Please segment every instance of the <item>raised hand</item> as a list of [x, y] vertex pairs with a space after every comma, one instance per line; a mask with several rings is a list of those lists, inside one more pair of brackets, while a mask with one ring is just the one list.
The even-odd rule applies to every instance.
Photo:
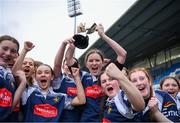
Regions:
[[101, 37], [104, 33], [104, 28], [102, 24], [98, 24], [96, 28], [96, 32], [97, 31], [99, 36]]
[[32, 50], [35, 46], [32, 42], [28, 41], [25, 41], [24, 44], [24, 50], [28, 51]]
[[76, 78], [76, 77], [80, 77], [79, 68], [73, 67], [71, 67], [73, 77]]
[[80, 23], [77, 27], [77, 33], [86, 32], [85, 23], [83, 24], [84, 23]]
[[148, 106], [153, 114], [155, 112], [158, 111], [158, 99], [154, 96], [152, 96], [149, 101], [148, 104]]
[[111, 63], [106, 67], [106, 71], [107, 75], [108, 75], [113, 78], [118, 79], [120, 79], [125, 76], [122, 72], [123, 71], [120, 71], [118, 67], [113, 63]]

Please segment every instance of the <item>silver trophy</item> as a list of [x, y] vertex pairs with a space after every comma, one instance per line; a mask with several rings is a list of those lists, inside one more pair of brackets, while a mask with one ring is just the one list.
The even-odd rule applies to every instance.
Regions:
[[74, 35], [73, 38], [75, 40], [74, 44], [77, 48], [82, 49], [83, 49], [87, 48], [89, 43], [89, 39], [88, 34], [91, 34], [95, 32], [97, 26], [95, 22], [90, 28], [85, 29], [85, 27], [81, 28], [80, 26], [80, 31], [81, 29], [80, 33]]

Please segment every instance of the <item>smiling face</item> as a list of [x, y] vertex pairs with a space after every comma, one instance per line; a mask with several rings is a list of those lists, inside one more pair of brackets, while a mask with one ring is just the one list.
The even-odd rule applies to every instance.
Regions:
[[86, 66], [89, 70], [92, 75], [97, 76], [101, 70], [103, 65], [103, 60], [101, 56], [97, 53], [91, 53], [88, 57], [86, 62]]
[[36, 79], [38, 82], [39, 87], [43, 90], [45, 91], [49, 91], [48, 90], [51, 84], [51, 80], [52, 82], [54, 75], [53, 77], [53, 72], [51, 68], [47, 65], [43, 65], [45, 64], [41, 65], [37, 68], [36, 73]]
[[117, 80], [114, 79], [110, 77], [105, 73], [104, 73], [100, 75], [100, 80], [101, 86], [104, 92], [109, 98], [114, 98], [112, 97], [116, 96], [117, 92], [118, 93], [120, 89], [119, 85], [120, 86]]
[[178, 83], [179, 82], [174, 79], [170, 77], [169, 78], [165, 78], [160, 84], [162, 90], [167, 92], [171, 95], [176, 98], [176, 96], [180, 89]]
[[146, 99], [149, 98], [151, 93], [150, 91], [151, 89], [150, 90], [151, 86], [150, 88], [151, 84], [149, 83], [151, 83], [149, 79], [146, 75], [145, 72], [141, 71], [135, 71], [129, 74], [131, 75], [129, 76], [131, 81], [132, 81], [132, 82], [138, 89], [141, 93], [141, 94], [145, 100]]
[[15, 43], [9, 40], [4, 40], [0, 42], [0, 65], [6, 67], [7, 67], [7, 65], [11, 62], [17, 57], [18, 49], [18, 45]]

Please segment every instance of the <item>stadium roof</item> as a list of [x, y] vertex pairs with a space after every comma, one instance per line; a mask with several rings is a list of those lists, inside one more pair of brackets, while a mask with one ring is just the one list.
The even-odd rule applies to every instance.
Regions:
[[[126, 61], [126, 65], [129, 66], [133, 63], [137, 61], [146, 57], [151, 56], [155, 53], [164, 49], [167, 49], [175, 45], [179, 45], [180, 43], [179, 38], [180, 40], [180, 0], [138, 0], [135, 4], [126, 11], [109, 29], [106, 33], [111, 38], [116, 41], [127, 50], [128, 53]], [[87, 52], [91, 49], [95, 48], [99, 49], [103, 52], [104, 52], [106, 57], [108, 58], [115, 59], [117, 56], [113, 50], [106, 42], [100, 40], [102, 40], [103, 39], [98, 39], [79, 59], [80, 62], [83, 67], [84, 61], [84, 57]]]

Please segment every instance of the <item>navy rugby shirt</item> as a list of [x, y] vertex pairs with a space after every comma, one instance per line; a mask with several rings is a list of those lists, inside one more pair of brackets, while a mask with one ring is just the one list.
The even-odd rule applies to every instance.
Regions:
[[68, 108], [71, 109], [71, 99], [67, 97], [67, 95], [59, 93], [55, 93], [52, 89], [53, 88], [49, 88], [49, 90], [47, 94], [42, 93], [41, 89], [39, 88], [37, 89], [35, 88], [27, 99], [27, 103], [26, 101], [25, 104], [27, 110], [26, 115], [24, 120], [29, 122], [59, 122], [62, 114], [62, 112], [64, 108]]
[[106, 123], [109, 122], [107, 123], [114, 122], [129, 122], [133, 121], [134, 115], [135, 115], [132, 108], [130, 103], [122, 90], [120, 90], [118, 94], [114, 97], [111, 99], [108, 98], [106, 102], [104, 112], [104, 116], [102, 120], [102, 122]]
[[15, 81], [10, 69], [7, 68], [6, 70], [4, 67], [0, 66], [0, 121], [2, 121], [6, 118], [7, 118], [9, 114], [10, 114], [12, 110], [12, 106], [15, 90], [16, 89], [15, 86]]

